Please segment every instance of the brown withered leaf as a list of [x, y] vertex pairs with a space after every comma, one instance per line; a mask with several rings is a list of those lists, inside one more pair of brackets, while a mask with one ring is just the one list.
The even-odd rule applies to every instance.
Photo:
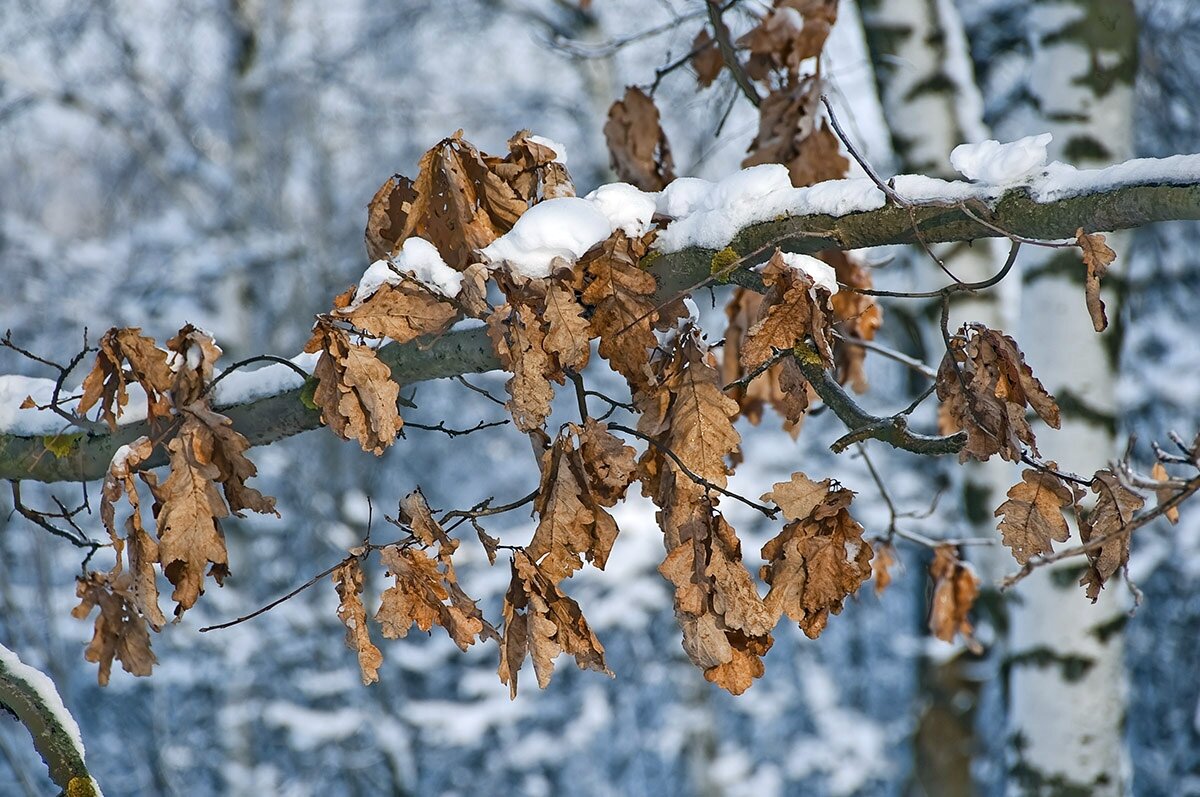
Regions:
[[759, 310], [759, 319], [747, 332], [740, 351], [741, 364], [744, 369], [752, 370], [766, 362], [778, 351], [790, 350], [808, 337], [812, 337], [817, 351], [830, 366], [834, 363], [830, 342], [832, 327], [832, 312], [827, 291], [823, 288], [815, 288], [812, 280], [786, 263], [781, 251], [777, 249], [762, 271], [763, 280], [768, 290]]
[[618, 532], [615, 521], [593, 494], [585, 463], [573, 440], [579, 429], [572, 424], [541, 457], [542, 478], [534, 505], [539, 521], [533, 537], [526, 549], [528, 556], [537, 563], [543, 575], [556, 584], [583, 566], [583, 558], [603, 570]]
[[942, 417], [943, 433], [966, 429], [968, 441], [959, 456], [960, 462], [972, 457], [982, 461], [997, 453], [1009, 462], [1020, 462], [1024, 443], [1036, 456], [1037, 448], [1033, 432], [1025, 416], [1026, 405], [1053, 428], [1059, 428], [1059, 409], [1054, 399], [1034, 376], [1014, 340], [1001, 332], [970, 322], [952, 340], [952, 347], [943, 358], [936, 380], [938, 397], [944, 404]]
[[610, 432], [604, 423], [588, 418], [582, 428], [573, 427], [578, 435], [583, 465], [593, 499], [602, 506], [613, 507], [624, 496], [628, 487], [636, 476], [636, 450], [624, 444]]
[[584, 256], [579, 265], [588, 281], [582, 295], [583, 303], [593, 309], [590, 324], [590, 336], [599, 338], [598, 352], [619, 373], [624, 376], [634, 393], [648, 385], [649, 350], [657, 344], [653, 329], [658, 317], [654, 295], [657, 285], [654, 277], [637, 266], [646, 249], [643, 241], [626, 237], [622, 231], [615, 231], [611, 237]]
[[838, 139], [825, 119], [817, 122], [821, 81], [816, 76], [782, 86], [770, 92], [760, 105], [760, 122], [758, 134], [751, 144], [742, 167], [774, 163], [786, 165], [794, 187], [801, 187], [845, 176], [849, 162], [841, 153]]
[[509, 686], [511, 698], [516, 698], [519, 671], [527, 655], [532, 656], [539, 686], [544, 689], [551, 681], [555, 657], [563, 652], [573, 655], [580, 669], [591, 669], [612, 676], [605, 662], [603, 647], [588, 624], [576, 602], [561, 592], [557, 586], [541, 572], [536, 563], [522, 551], [516, 551], [512, 561], [512, 580], [505, 597], [503, 609], [505, 624], [501, 645], [501, 657], [498, 672], [501, 682]]
[[1103, 469], [1095, 472], [1091, 489], [1098, 497], [1095, 505], [1080, 524], [1080, 537], [1084, 545], [1100, 538], [1108, 539], [1098, 548], [1087, 552], [1089, 566], [1079, 583], [1084, 586], [1087, 596], [1095, 603], [1101, 590], [1110, 578], [1128, 562], [1130, 551], [1130, 531], [1121, 532], [1133, 519], [1135, 514], [1145, 503], [1144, 498], [1123, 485], [1111, 470]]
[[179, 432], [168, 444], [170, 455], [170, 473], [166, 481], [153, 490], [159, 506], [156, 519], [159, 542], [159, 556], [163, 572], [174, 587], [172, 598], [177, 604], [175, 611], [177, 618], [192, 607], [204, 590], [205, 569], [220, 585], [229, 573], [228, 554], [219, 521], [230, 514], [216, 487], [222, 473], [214, 460], [215, 454], [213, 436], [204, 423], [189, 413]]
[[502, 159], [491, 156], [483, 156], [484, 163], [498, 176], [512, 187], [518, 196], [531, 205], [544, 199], [575, 196], [575, 189], [568, 171], [561, 161], [565, 154], [556, 152], [553, 148], [533, 140], [529, 130], [521, 130], [508, 140], [509, 154]]
[[[1023, 565], [1033, 556], [1053, 553], [1052, 541], [1065, 542], [1071, 534], [1062, 510], [1075, 504], [1079, 498], [1065, 482], [1053, 473], [1031, 468], [1023, 471], [1021, 481], [1008, 490], [1008, 499], [995, 510], [994, 516], [1001, 518], [998, 527], [1002, 534], [1004, 545], [1008, 547], [1017, 563]], [[1057, 469], [1056, 463], [1050, 461], [1048, 468]]]
[[488, 333], [501, 364], [513, 376], [505, 383], [511, 399], [506, 404], [517, 428], [524, 432], [540, 429], [549, 415], [554, 393], [549, 381], [556, 377], [561, 384], [563, 377], [545, 346], [546, 330], [541, 318], [540, 308], [536, 305], [517, 300], [501, 305], [487, 319]]
[[260, 513], [278, 515], [273, 498], [265, 496], [256, 489], [246, 485], [247, 480], [257, 475], [257, 468], [245, 453], [250, 447], [248, 440], [234, 429], [229, 418], [212, 410], [204, 402], [198, 402], [180, 409], [180, 414], [184, 416], [184, 430], [194, 421], [200, 424], [195, 433], [202, 438], [201, 449], [211, 453], [211, 460], [218, 470], [217, 480], [221, 485], [230, 510], [239, 516], [246, 509]]
[[876, 546], [872, 560], [872, 575], [875, 583], [874, 590], [877, 597], [881, 595], [892, 582], [891, 568], [898, 562], [895, 548], [892, 544], [884, 542]]
[[[769, 405], [784, 418], [783, 428], [795, 439], [811, 399], [815, 394], [793, 361], [786, 360], [773, 366], [756, 376], [747, 384], [736, 386], [726, 393], [739, 404], [739, 413], [753, 425], [761, 423], [765, 408]], [[728, 322], [724, 337], [725, 343], [721, 351], [721, 381], [728, 385], [743, 379], [750, 373], [742, 364], [741, 356], [747, 331], [758, 321], [763, 298], [761, 294], [737, 287], [726, 308]]]
[[375, 618], [381, 625], [383, 635], [388, 638], [404, 638], [413, 624], [427, 633], [434, 625], [442, 626], [458, 647], [464, 651], [481, 637], [499, 638], [494, 630], [484, 619], [476, 604], [459, 589], [453, 568], [448, 559], [435, 560], [422, 550], [389, 545], [380, 551], [380, 560], [396, 582], [381, 595], [381, 604]]
[[1096, 332], [1104, 332], [1108, 323], [1104, 303], [1100, 295], [1101, 280], [1116, 257], [1116, 252], [1107, 245], [1105, 235], [1098, 233], [1085, 233], [1082, 227], [1077, 230], [1076, 241], [1082, 252], [1082, 258], [1087, 270], [1085, 289], [1086, 304]]
[[[839, 382], [850, 385], [855, 392], [864, 393], [868, 386], [864, 366], [867, 349], [853, 343], [849, 339], [873, 340], [882, 324], [882, 311], [874, 297], [852, 290], [841, 290], [831, 298], [837, 329], [844, 338], [834, 342], [834, 358], [837, 364]], [[850, 289], [871, 289], [873, 285], [871, 272], [847, 253], [838, 251], [821, 252], [819, 258], [834, 267], [837, 283]]]
[[148, 404], [148, 419], [153, 420], [170, 417], [171, 403], [167, 395], [174, 385], [174, 375], [168, 361], [168, 353], [156, 346], [152, 338], [141, 335], [141, 328], [112, 328], [99, 340], [97, 357], [92, 369], [84, 379], [76, 413], [82, 416], [99, 403], [101, 416], [112, 430], [116, 429], [118, 419], [128, 403], [128, 383], [132, 381], [140, 385], [146, 393]]
[[695, 70], [698, 84], [705, 89], [713, 83], [724, 66], [724, 58], [719, 46], [709, 33], [707, 27], [702, 27], [696, 36], [692, 44], [691, 66]]
[[658, 570], [675, 588], [675, 613], [682, 630], [684, 650], [709, 681], [734, 694], [741, 694], [765, 671], [761, 659], [773, 643], [770, 632], [775, 623], [742, 560], [741, 545], [733, 529], [714, 508], [702, 489], [673, 467], [658, 480], [654, 501], [660, 506], [659, 519], [668, 553]]
[[305, 349], [307, 353], [322, 352], [313, 373], [318, 382], [312, 400], [320, 408], [322, 421], [341, 438], [358, 440], [363, 449], [379, 455], [394, 442], [403, 424], [398, 411], [399, 385], [391, 379], [390, 369], [380, 361], [371, 347], [351, 342], [348, 332], [335, 326], [326, 318], [318, 322]]
[[173, 405], [178, 409], [203, 398], [214, 375], [216, 361], [222, 353], [210, 334], [187, 323], [166, 345], [168, 350], [174, 354], [176, 359], [171, 395]]
[[95, 606], [99, 608], [94, 627], [94, 634], [85, 651], [86, 661], [99, 664], [98, 679], [100, 686], [106, 686], [110, 679], [113, 659], [119, 660], [126, 671], [136, 676], [149, 676], [157, 660], [151, 649], [147, 621], [139, 614], [129, 593], [132, 579], [129, 573], [116, 576], [91, 572], [84, 577], [77, 578], [77, 596], [82, 602], [71, 610], [72, 617], [85, 620]]
[[383, 284], [365, 301], [356, 307], [335, 311], [336, 315], [373, 337], [390, 338], [398, 343], [404, 343], [425, 335], [440, 334], [449, 328], [460, 316], [458, 308], [433, 291], [414, 280], [406, 280], [398, 285]]
[[831, 29], [837, 17], [837, 0], [777, 0], [771, 10], [760, 20], [759, 24], [737, 40], [738, 47], [749, 50], [750, 58], [746, 68], [752, 78], [765, 82], [774, 71], [796, 76], [803, 60], [820, 56]]
[[488, 267], [482, 263], [472, 263], [463, 272], [463, 276], [458, 296], [458, 303], [466, 314], [474, 318], [485, 318], [492, 309], [487, 301], [487, 290], [486, 285], [489, 273]]
[[506, 181], [489, 169], [480, 152], [463, 138], [461, 130], [431, 148], [421, 159], [417, 179], [411, 182], [398, 177], [389, 178], [373, 199], [368, 212], [367, 245], [369, 253], [382, 260], [395, 252], [403, 241], [412, 236], [420, 236], [432, 242], [449, 266], [461, 271], [471, 262], [475, 252], [509, 230], [529, 205]]
[[775, 619], [785, 614], [797, 623], [807, 636], [816, 639], [827, 624], [829, 613], [840, 614], [846, 597], [855, 593], [871, 575], [872, 548], [864, 539], [862, 526], [852, 519], [847, 510], [855, 493], [833, 485], [832, 479], [814, 482], [801, 473], [794, 473], [789, 482], [778, 484], [763, 500], [774, 500], [792, 519], [778, 535], [764, 545], [760, 554], [768, 563], [761, 568], [761, 578], [771, 586], [764, 603]]
[[364, 587], [364, 576], [357, 558], [350, 558], [334, 569], [332, 579], [339, 598], [338, 617], [347, 628], [346, 643], [349, 648], [356, 651], [363, 684], [367, 685], [379, 681], [378, 670], [384, 661], [380, 650], [371, 642], [367, 621], [367, 615], [361, 597]]
[[[1175, 489], [1168, 487], [1162, 487], [1155, 490], [1159, 507], [1174, 497], [1177, 492]], [[1165, 481], [1171, 478], [1161, 462], [1156, 462], [1153, 467], [1151, 473], [1151, 478], [1157, 481]], [[1179, 519], [1179, 511], [1177, 506], [1166, 510], [1164, 515], [1171, 524], [1176, 524]]]
[[[154, 446], [148, 437], [138, 438], [118, 453], [110, 464], [102, 487], [100, 511], [101, 519], [110, 536], [117, 560], [109, 577], [115, 579], [121, 574], [124, 562], [128, 564], [129, 582], [127, 591], [131, 602], [157, 632], [165, 625], [166, 619], [159, 608], [155, 566], [159, 558], [158, 544], [144, 527], [141, 514], [141, 502], [134, 478], [136, 467], [150, 456]], [[130, 505], [130, 513], [124, 524], [124, 538], [117, 533], [115, 521], [115, 506], [124, 496]]]
[[547, 353], [556, 359], [558, 372], [568, 370], [579, 372], [586, 366], [590, 356], [590, 325], [571, 285], [558, 276], [551, 280], [546, 292], [543, 317], [546, 324], [546, 332], [543, 345]]
[[660, 191], [674, 179], [673, 165], [669, 144], [660, 123], [659, 113], [652, 99], [639, 88], [630, 85], [621, 100], [616, 101], [610, 108], [604, 130], [612, 166], [621, 181], [631, 183], [644, 191]]
[[936, 549], [930, 568], [930, 575], [934, 582], [929, 623], [930, 632], [941, 641], [952, 642], [956, 634], [961, 634], [969, 650], [977, 654], [982, 652], [982, 647], [972, 636], [973, 627], [967, 617], [979, 594], [979, 580], [970, 567], [959, 561], [953, 545], [939, 545]]

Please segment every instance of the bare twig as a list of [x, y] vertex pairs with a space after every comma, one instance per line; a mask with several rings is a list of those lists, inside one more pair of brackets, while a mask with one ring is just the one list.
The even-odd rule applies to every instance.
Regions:
[[481, 430], [507, 425], [511, 421], [507, 419], [488, 422], [480, 421], [475, 426], [465, 429], [457, 429], [446, 427], [443, 420], [434, 425], [428, 425], [408, 420], [405, 420], [401, 433], [406, 429], [410, 428], [425, 431], [440, 432], [452, 438], [468, 435]]
[[305, 381], [309, 378], [310, 374], [290, 360], [281, 357], [270, 355], [258, 355], [237, 362], [224, 369], [220, 374], [209, 382], [201, 393], [201, 397], [208, 394], [217, 384], [230, 374], [243, 367], [260, 362], [266, 362], [283, 365], [291, 369]]
[[722, 17], [723, 8], [719, 0], [706, 0], [708, 16], [714, 31], [714, 36], [719, 46], [726, 65], [738, 86], [746, 97], [755, 107], [759, 107], [762, 100], [738, 58], [731, 39], [731, 34]]

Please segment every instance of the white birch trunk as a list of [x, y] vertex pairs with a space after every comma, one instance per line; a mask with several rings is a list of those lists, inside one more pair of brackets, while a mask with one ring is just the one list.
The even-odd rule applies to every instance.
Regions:
[[[1128, 756], [1123, 741], [1125, 698], [1122, 627], [1129, 601], [1123, 584], [1113, 581], [1093, 606], [1078, 585], [1080, 563], [1067, 561], [1041, 570], [1022, 582], [1010, 607], [1009, 665], [1008, 793], [1027, 795], [1117, 795], [1129, 792]], [[1025, 58], [1014, 58], [992, 70], [996, 81], [1009, 81], [1011, 106], [997, 112], [994, 127], [1003, 140], [1048, 131], [1055, 135], [1050, 157], [1092, 167], [1127, 158], [1132, 153], [1133, 81], [1136, 59], [1136, 16], [1128, 0], [1075, 0], [1031, 3], [1024, 15], [1009, 19], [1029, 49]], [[1063, 406], [1063, 430], [1041, 433], [1041, 453], [1064, 469], [1088, 475], [1115, 456], [1115, 387], [1120, 308], [1115, 296], [1108, 296], [1109, 331], [1097, 336], [1083, 304], [1082, 269], [1054, 269], [1056, 258], [1078, 258], [1075, 250], [1032, 250], [1022, 255], [1024, 281], [1017, 338], [1035, 372]], [[1128, 238], [1114, 236], [1109, 240], [1120, 253]]]

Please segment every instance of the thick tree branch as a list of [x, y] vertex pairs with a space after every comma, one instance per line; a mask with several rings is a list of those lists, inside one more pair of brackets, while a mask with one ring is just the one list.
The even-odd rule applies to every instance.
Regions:
[[[835, 217], [823, 214], [786, 216], [744, 227], [729, 245], [747, 268], [767, 259], [776, 246], [788, 251], [805, 253], [916, 243], [913, 218], [927, 242], [965, 241], [1000, 236], [999, 230], [1032, 239], [1072, 238], [1079, 227], [1091, 232], [1124, 229], [1162, 221], [1200, 219], [1200, 181], [1189, 177], [1200, 171], [1200, 155], [1173, 159], [1180, 176], [1172, 179], [1164, 167], [1155, 178], [1113, 180], [1118, 184], [1057, 201], [1038, 202], [1027, 187], [1011, 189], [991, 207], [972, 200], [970, 214], [956, 202], [916, 202], [909, 208], [890, 203], [878, 209]], [[44, 435], [0, 434], [0, 478], [51, 482], [100, 479], [117, 448], [150, 431], [145, 422], [122, 425], [115, 434], [104, 430], [82, 433], [64, 455], [49, 452]], [[383, 347], [380, 354], [401, 384], [495, 370], [499, 366], [484, 328], [446, 334], [435, 340]], [[320, 426], [318, 413], [301, 402], [300, 388], [240, 404], [218, 407], [255, 446], [268, 443]], [[857, 436], [845, 444], [870, 437], [923, 453], [950, 453], [958, 448], [957, 437], [922, 439], [891, 418], [883, 419], [863, 413], [845, 394], [813, 381], [829, 394], [822, 397]], [[647, 268], [659, 279], [659, 297], [665, 299], [690, 290], [712, 278], [715, 250], [695, 247], [647, 258]], [[152, 458], [147, 466], [163, 464]]]

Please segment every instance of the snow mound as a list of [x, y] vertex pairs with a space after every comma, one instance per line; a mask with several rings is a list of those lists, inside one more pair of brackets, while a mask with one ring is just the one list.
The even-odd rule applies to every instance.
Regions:
[[595, 244], [606, 239], [613, 229], [608, 218], [595, 202], [575, 197], [551, 198], [537, 204], [521, 215], [511, 230], [482, 249], [480, 253], [493, 265], [505, 264], [516, 273], [531, 278], [542, 278], [549, 275], [556, 259], [574, 262]]
[[434, 245], [423, 238], [413, 237], [404, 241], [399, 252], [390, 260], [381, 259], [374, 262], [363, 273], [352, 301], [346, 310], [353, 310], [374, 295], [383, 284], [396, 285], [402, 283], [405, 273], [432, 290], [446, 297], [458, 296], [462, 278], [461, 274], [447, 265]]
[[529, 135], [526, 140], [535, 144], [546, 147], [554, 151], [556, 156], [555, 161], [564, 166], [566, 166], [568, 162], [567, 148], [562, 144], [554, 140], [537, 135]]
[[785, 264], [806, 276], [813, 282], [814, 288], [809, 290], [811, 294], [817, 288], [822, 288], [832, 295], [837, 293], [839, 288], [834, 268], [819, 259], [808, 255], [792, 253], [782, 253], [782, 258]]
[[639, 237], [648, 231], [657, 205], [657, 194], [644, 192], [632, 185], [625, 183], [613, 183], [603, 185], [586, 195], [585, 199], [593, 203], [599, 211], [608, 218], [612, 231], [621, 230], [631, 238]]
[[1047, 158], [1047, 145], [1052, 141], [1052, 134], [1045, 133], [1002, 144], [991, 139], [975, 144], [961, 144], [952, 151], [950, 158], [953, 168], [969, 180], [981, 183], [1000, 185], [1019, 181], [1045, 165]]

